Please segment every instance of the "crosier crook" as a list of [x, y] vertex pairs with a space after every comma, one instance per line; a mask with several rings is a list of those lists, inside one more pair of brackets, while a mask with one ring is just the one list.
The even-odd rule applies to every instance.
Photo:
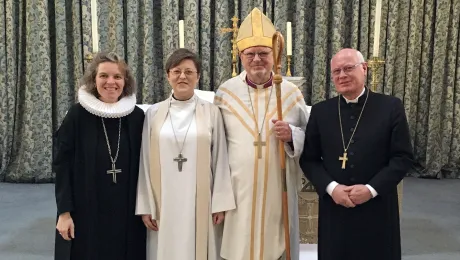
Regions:
[[[281, 56], [283, 52], [284, 46], [284, 39], [281, 33], [277, 31], [274, 34], [272, 38], [273, 55], [274, 61], [274, 70], [275, 74], [273, 78], [274, 83], [276, 88], [277, 112], [278, 116], [278, 120], [283, 120], [282, 115], [281, 87], [283, 79], [281, 75]], [[282, 193], [282, 203], [283, 221], [285, 233], [286, 260], [291, 260], [290, 243], [290, 233], [289, 224], [288, 203], [287, 191], [286, 174], [286, 166], [284, 145], [283, 141], [279, 140], [279, 145], [280, 163], [281, 167], [283, 192]]]

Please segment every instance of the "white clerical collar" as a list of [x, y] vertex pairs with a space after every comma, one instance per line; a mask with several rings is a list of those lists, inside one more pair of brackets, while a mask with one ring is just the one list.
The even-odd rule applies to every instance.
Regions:
[[358, 103], [359, 98], [365, 93], [365, 87], [364, 87], [360, 95], [356, 98], [352, 100], [348, 100], [347, 98], [343, 97], [348, 105], [349, 102], [350, 103]]
[[121, 98], [118, 102], [114, 103], [106, 103], [100, 100], [92, 94], [87, 91], [85, 86], [80, 86], [78, 93], [78, 100], [82, 107], [92, 114], [105, 118], [118, 118], [123, 117], [130, 114], [134, 110], [136, 103], [136, 98], [135, 94], [125, 97]]

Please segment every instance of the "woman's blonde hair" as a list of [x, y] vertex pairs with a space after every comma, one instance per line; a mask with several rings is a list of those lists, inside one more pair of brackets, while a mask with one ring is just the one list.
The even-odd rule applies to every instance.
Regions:
[[129, 67], [126, 63], [120, 56], [115, 53], [111, 52], [102, 52], [97, 54], [89, 65], [81, 81], [81, 85], [85, 85], [88, 92], [89, 92], [98, 98], [100, 96], [97, 90], [95, 82], [96, 82], [96, 77], [98, 70], [98, 66], [102, 63], [106, 62], [110, 62], [118, 64], [120, 70], [124, 77], [125, 81], [125, 85], [121, 94], [120, 99], [123, 97], [133, 95], [136, 91], [136, 87], [135, 80]]

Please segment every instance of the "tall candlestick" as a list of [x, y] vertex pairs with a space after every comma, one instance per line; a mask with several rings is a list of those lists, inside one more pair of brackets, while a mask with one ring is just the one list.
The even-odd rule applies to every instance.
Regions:
[[184, 48], [184, 20], [179, 20], [179, 46], [180, 48]]
[[99, 51], [98, 46], [99, 40], [98, 29], [98, 25], [97, 6], [97, 0], [91, 0], [91, 15], [92, 35], [92, 51], [93, 53], [97, 53]]
[[286, 40], [287, 55], [290, 56], [292, 55], [292, 26], [291, 22], [287, 22], [287, 42]]
[[373, 54], [374, 57], [378, 57], [379, 55], [379, 42], [380, 34], [381, 14], [381, 9], [382, 1], [380, 0], [376, 0], [375, 19], [374, 35]]

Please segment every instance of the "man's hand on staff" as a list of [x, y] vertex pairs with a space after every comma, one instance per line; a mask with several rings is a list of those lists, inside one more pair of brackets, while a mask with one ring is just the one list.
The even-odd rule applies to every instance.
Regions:
[[274, 119], [272, 121], [274, 124], [274, 132], [277, 139], [282, 141], [285, 142], [292, 142], [292, 131], [289, 124], [286, 122], [280, 120]]

